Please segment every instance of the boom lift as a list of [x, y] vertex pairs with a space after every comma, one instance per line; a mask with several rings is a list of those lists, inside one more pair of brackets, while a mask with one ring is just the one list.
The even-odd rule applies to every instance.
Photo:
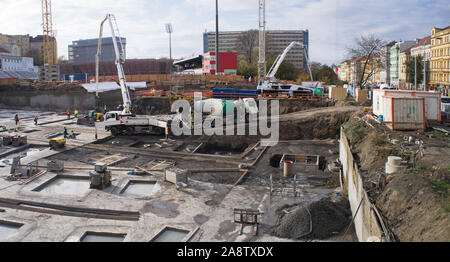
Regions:
[[[124, 49], [121, 40], [115, 16], [111, 14], [107, 14], [106, 18], [101, 22], [100, 29], [100, 35], [98, 43], [98, 48], [96, 56], [96, 74], [97, 96], [98, 98], [98, 91], [99, 59], [101, 52], [101, 48], [103, 29], [104, 23], [108, 20], [110, 25], [114, 49], [116, 58], [115, 63], [117, 68], [123, 103], [123, 111], [111, 111], [106, 113], [103, 122], [106, 131], [110, 131], [113, 136], [122, 134], [131, 135], [144, 132], [151, 133], [156, 133], [160, 134], [167, 130], [172, 119], [171, 115], [165, 116], [136, 116], [131, 111], [132, 102], [130, 96], [129, 89], [126, 83], [126, 80], [123, 65], [126, 59]], [[116, 32], [119, 37], [116, 39]]]
[[313, 92], [313, 88], [297, 85], [293, 85], [289, 84], [281, 85], [277, 82], [277, 80], [275, 76], [280, 66], [284, 60], [289, 51], [295, 46], [300, 46], [302, 47], [307, 64], [310, 75], [311, 81], [313, 80], [311, 70], [309, 65], [309, 61], [305, 47], [302, 43], [293, 41], [286, 48], [276, 59], [273, 64], [266, 76], [266, 79], [261, 79], [258, 84], [257, 89], [262, 93], [275, 93], [281, 91], [288, 92], [292, 95], [294, 93], [309, 93]]

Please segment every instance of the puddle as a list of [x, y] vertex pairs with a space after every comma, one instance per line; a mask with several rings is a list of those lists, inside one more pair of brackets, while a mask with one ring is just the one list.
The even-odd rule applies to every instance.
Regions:
[[124, 241], [126, 235], [122, 234], [117, 234], [101, 233], [87, 232], [82, 238], [80, 241], [81, 242], [123, 242], [123, 239]]
[[0, 222], [0, 241], [5, 239], [9, 237], [11, 235], [15, 233], [19, 230], [22, 225], [19, 224], [9, 223]]
[[181, 242], [189, 233], [189, 231], [182, 230], [169, 228], [165, 228], [162, 232], [158, 234], [158, 235], [154, 240], [153, 238], [152, 242]]
[[88, 178], [77, 178], [59, 177], [43, 184], [33, 190], [34, 191], [47, 193], [52, 194], [71, 195], [75, 195], [79, 196], [83, 195], [87, 191], [88, 191], [90, 186], [90, 182]]
[[0, 167], [4, 167], [9, 166], [11, 165], [14, 157], [21, 156], [21, 158], [28, 157], [40, 152], [42, 150], [38, 148], [29, 148], [21, 152], [12, 154], [2, 159], [0, 159]]
[[155, 186], [155, 182], [150, 182], [142, 181], [144, 182], [138, 181], [130, 181], [126, 186], [121, 192], [121, 194], [125, 196], [136, 197], [146, 197], [151, 195], [154, 187]]

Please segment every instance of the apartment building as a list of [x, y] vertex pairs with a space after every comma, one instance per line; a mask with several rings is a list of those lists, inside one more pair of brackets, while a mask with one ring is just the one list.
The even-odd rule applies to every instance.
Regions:
[[434, 87], [439, 89], [445, 94], [449, 95], [450, 83], [450, 26], [442, 29], [440, 28], [433, 27], [431, 31], [431, 42], [430, 53], [431, 77], [430, 84]]

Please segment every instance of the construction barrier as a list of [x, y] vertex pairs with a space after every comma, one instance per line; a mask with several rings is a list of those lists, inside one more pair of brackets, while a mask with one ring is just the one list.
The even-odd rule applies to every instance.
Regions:
[[329, 91], [329, 98], [333, 99], [344, 100], [347, 98], [347, 89], [345, 88], [335, 87], [331, 87]]
[[355, 101], [360, 103], [364, 102], [368, 100], [368, 90], [366, 89], [356, 89]]

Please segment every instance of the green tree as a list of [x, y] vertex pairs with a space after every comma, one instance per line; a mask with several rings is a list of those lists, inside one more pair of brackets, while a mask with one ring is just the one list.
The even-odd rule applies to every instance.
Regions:
[[416, 72], [417, 76], [417, 84], [421, 83], [423, 80], [423, 57], [419, 54], [416, 58], [416, 68], [415, 65], [414, 57], [411, 56], [407, 58], [406, 65], [406, 80], [409, 84], [410, 83], [414, 84], [415, 77], [414, 76]]
[[[291, 63], [285, 60], [281, 63], [281, 64], [275, 76], [276, 79], [285, 80], [296, 81], [298, 77], [299, 77], [301, 72]], [[266, 54], [267, 64], [267, 68], [270, 69], [275, 61], [277, 56], [276, 56], [272, 54], [268, 54], [267, 56]]]

